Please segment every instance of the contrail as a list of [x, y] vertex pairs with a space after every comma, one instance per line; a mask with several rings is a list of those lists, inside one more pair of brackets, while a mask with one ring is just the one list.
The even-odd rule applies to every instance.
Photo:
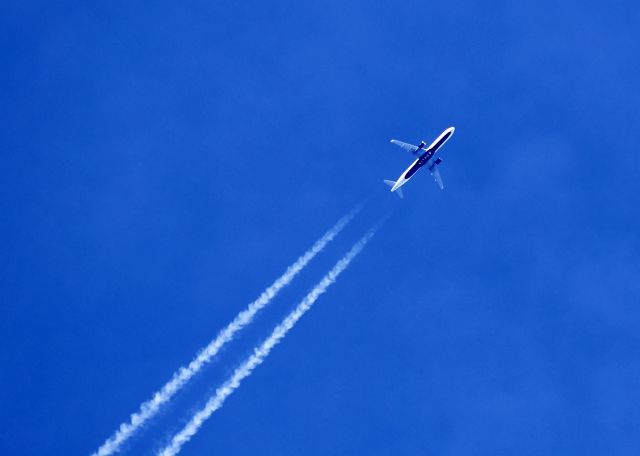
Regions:
[[235, 370], [233, 374], [223, 385], [218, 388], [213, 396], [209, 399], [204, 408], [197, 412], [183, 429], [173, 437], [169, 444], [158, 452], [157, 456], [173, 456], [177, 454], [185, 443], [189, 441], [207, 419], [222, 406], [227, 397], [239, 387], [242, 380], [250, 375], [255, 368], [264, 361], [274, 346], [278, 344], [303, 315], [328, 288], [348, 266], [351, 262], [362, 250], [375, 233], [379, 225], [377, 225], [359, 240], [343, 258], [338, 261], [335, 265], [288, 316], [276, 327], [272, 333], [260, 346], [255, 348], [253, 354], [241, 365]]
[[291, 282], [299, 272], [341, 232], [362, 208], [362, 203], [342, 218], [319, 239], [314, 243], [312, 247], [301, 256], [271, 285], [254, 301], [244, 310], [239, 313], [207, 346], [203, 348], [189, 364], [178, 369], [170, 380], [147, 401], [141, 404], [139, 410], [131, 415], [129, 421], [121, 423], [117, 431], [102, 444], [91, 456], [107, 456], [119, 451], [123, 443], [129, 438], [147, 421], [155, 415], [163, 404], [167, 402], [208, 362], [216, 355], [223, 345], [230, 341], [238, 331], [251, 322], [255, 315], [273, 299], [279, 291]]

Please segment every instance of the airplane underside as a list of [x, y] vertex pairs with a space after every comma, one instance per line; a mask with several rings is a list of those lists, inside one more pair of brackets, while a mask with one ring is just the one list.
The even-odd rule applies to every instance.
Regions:
[[444, 188], [442, 179], [438, 168], [442, 161], [441, 157], [435, 158], [435, 155], [439, 148], [448, 140], [455, 130], [455, 127], [449, 127], [441, 133], [438, 137], [428, 148], [424, 148], [425, 144], [423, 140], [418, 147], [396, 140], [391, 140], [391, 142], [408, 151], [415, 155], [420, 154], [418, 158], [401, 174], [397, 181], [384, 180], [385, 183], [391, 187], [391, 192], [396, 192], [401, 199], [403, 196], [401, 188], [421, 167], [426, 166], [441, 190]]

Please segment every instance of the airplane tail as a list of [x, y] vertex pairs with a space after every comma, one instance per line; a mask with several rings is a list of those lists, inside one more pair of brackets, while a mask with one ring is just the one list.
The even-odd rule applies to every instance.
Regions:
[[[396, 183], [395, 181], [388, 180], [384, 180], [384, 183], [393, 188]], [[395, 192], [397, 193], [400, 198], [403, 198], [403, 193], [401, 188], [397, 188]]]

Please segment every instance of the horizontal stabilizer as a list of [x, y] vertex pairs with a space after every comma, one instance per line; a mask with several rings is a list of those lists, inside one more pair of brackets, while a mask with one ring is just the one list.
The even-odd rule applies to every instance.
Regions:
[[[384, 180], [384, 183], [391, 187], [392, 188], [395, 186], [396, 182], [394, 181], [388, 180]], [[397, 188], [395, 192], [396, 193], [397, 193], [400, 198], [403, 198], [403, 193], [401, 188]]]

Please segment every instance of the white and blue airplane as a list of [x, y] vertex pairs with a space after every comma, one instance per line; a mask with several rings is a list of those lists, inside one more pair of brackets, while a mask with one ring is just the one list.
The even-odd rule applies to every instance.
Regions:
[[400, 176], [397, 181], [385, 180], [383, 181], [391, 187], [391, 192], [396, 192], [402, 199], [403, 195], [401, 188], [421, 167], [426, 165], [441, 190], [444, 188], [443, 183], [438, 167], [443, 160], [439, 157], [435, 157], [436, 153], [455, 131], [455, 127], [449, 127], [442, 132], [432, 143], [429, 147], [425, 147], [426, 143], [422, 140], [419, 146], [416, 146], [393, 139], [390, 142], [410, 152], [418, 157]]

